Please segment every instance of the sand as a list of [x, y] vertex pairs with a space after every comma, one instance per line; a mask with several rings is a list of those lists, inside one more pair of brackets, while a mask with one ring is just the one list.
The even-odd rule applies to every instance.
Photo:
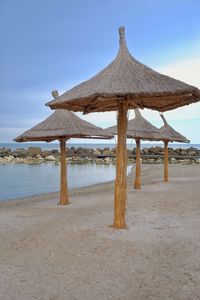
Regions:
[[142, 165], [142, 191], [135, 191], [132, 187], [133, 177], [128, 178], [127, 229], [117, 231], [108, 226], [113, 222], [113, 182], [80, 189], [71, 192], [71, 204], [67, 208], [57, 205], [59, 194], [55, 193], [14, 201], [5, 201], [0, 204], [0, 299], [5, 300], [17, 299], [22, 300], [38, 299], [45, 300], [75, 300], [82, 299], [87, 300], [110, 299], [115, 300], [150, 299], [155, 300], [159, 299], [192, 300], [200, 299], [200, 166], [170, 165], [170, 183], [166, 184], [161, 181], [163, 170], [162, 165]]

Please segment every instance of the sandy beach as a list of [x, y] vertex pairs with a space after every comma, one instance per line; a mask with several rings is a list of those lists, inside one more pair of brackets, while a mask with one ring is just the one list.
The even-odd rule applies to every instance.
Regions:
[[198, 165], [169, 165], [170, 180], [168, 184], [162, 182], [163, 169], [161, 165], [142, 165], [142, 191], [135, 191], [132, 186], [133, 175], [128, 177], [127, 229], [117, 231], [108, 226], [113, 222], [113, 182], [71, 191], [71, 204], [65, 208], [58, 205], [58, 194], [54, 193], [18, 200], [0, 202], [0, 300], [30, 300], [34, 299], [47, 300], [100, 300], [108, 299], [117, 300], [148, 299], [155, 300], [159, 299], [192, 300], [200, 299], [200, 169]]

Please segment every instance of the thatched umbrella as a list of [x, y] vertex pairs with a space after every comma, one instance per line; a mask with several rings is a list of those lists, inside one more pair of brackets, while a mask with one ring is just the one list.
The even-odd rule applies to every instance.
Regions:
[[[135, 177], [135, 181], [134, 185], [135, 189], [141, 189], [141, 163], [140, 148], [140, 144], [141, 140], [155, 141], [159, 141], [163, 139], [163, 136], [159, 130], [144, 118], [143, 117], [140, 112], [139, 109], [134, 109], [135, 114], [135, 118], [129, 121], [128, 120], [127, 133], [127, 138], [130, 138], [135, 139], [136, 143], [136, 160]], [[117, 134], [117, 126], [113, 126], [106, 129], [106, 132], [108, 132], [112, 134]]]
[[[50, 142], [54, 140], [60, 140], [61, 162], [60, 187], [60, 205], [67, 205], [69, 202], [68, 196], [67, 179], [66, 151], [66, 141], [72, 138], [79, 138], [102, 139], [109, 139], [113, 137], [111, 134], [106, 134], [105, 130], [90, 123], [81, 119], [73, 113], [67, 110], [58, 109], [46, 119], [32, 128], [28, 130], [21, 135], [14, 139], [14, 141], [19, 142], [39, 141], [43, 141]], [[58, 95], [57, 91], [53, 91], [52, 95], [56, 98]]]
[[164, 124], [159, 130], [159, 131], [164, 137], [163, 142], [164, 140], [164, 182], [168, 182], [168, 143], [170, 142], [174, 142], [189, 143], [190, 141], [185, 137], [178, 132], [173, 129], [168, 123], [165, 118], [163, 114], [160, 114]]
[[114, 228], [126, 228], [125, 217], [125, 209], [127, 196], [126, 183], [126, 170], [127, 166], [126, 143], [127, 117], [127, 113], [128, 109], [139, 107], [140, 108], [148, 108], [160, 111], [165, 111], [179, 107], [190, 103], [199, 101], [200, 97], [200, 93], [197, 88], [161, 74], [142, 64], [134, 58], [128, 51], [125, 40], [124, 27], [119, 28], [120, 42], [120, 47], [117, 56], [113, 62], [95, 76], [69, 90], [56, 99], [47, 103], [52, 109], [63, 108], [75, 111], [82, 111], [85, 113], [111, 111], [118, 111], [118, 138], [117, 149], [116, 170], [115, 193], [115, 207]]

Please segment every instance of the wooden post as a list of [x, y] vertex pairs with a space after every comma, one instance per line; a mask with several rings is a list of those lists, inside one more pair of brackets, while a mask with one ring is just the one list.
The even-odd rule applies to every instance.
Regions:
[[136, 139], [136, 158], [135, 175], [135, 182], [134, 186], [137, 190], [141, 189], [141, 164], [140, 147], [140, 139]]
[[66, 143], [64, 139], [61, 139], [60, 142], [60, 149], [61, 155], [60, 162], [61, 160], [60, 171], [60, 205], [65, 205], [69, 204], [68, 194], [67, 179], [67, 172], [66, 155]]
[[168, 182], [168, 141], [164, 141], [164, 182]]
[[118, 112], [117, 125], [118, 141], [117, 139], [116, 172], [115, 188], [114, 201], [114, 222], [113, 227], [117, 229], [122, 229], [126, 228], [125, 215], [126, 208], [127, 192], [126, 182], [127, 162], [127, 149], [126, 145], [127, 125], [127, 106], [126, 106], [122, 103], [120, 103]]

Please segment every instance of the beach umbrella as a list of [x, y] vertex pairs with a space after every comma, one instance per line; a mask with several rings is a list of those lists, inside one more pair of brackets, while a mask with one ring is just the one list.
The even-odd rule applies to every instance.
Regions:
[[159, 131], [164, 137], [163, 142], [164, 140], [164, 182], [168, 182], [168, 165], [169, 161], [168, 154], [168, 143], [170, 142], [174, 142], [189, 143], [190, 141], [185, 137], [171, 127], [166, 120], [163, 114], [160, 114], [164, 124], [159, 130]]
[[[69, 203], [67, 183], [67, 176], [66, 153], [66, 141], [72, 138], [79, 138], [102, 139], [108, 139], [112, 138], [112, 134], [106, 134], [105, 130], [102, 129], [80, 118], [72, 112], [67, 110], [58, 109], [46, 119], [32, 128], [28, 130], [21, 135], [14, 139], [14, 141], [19, 142], [42, 141], [50, 142], [56, 140], [60, 141], [61, 162], [60, 175], [60, 205], [66, 205]], [[55, 99], [58, 95], [57, 91], [53, 91], [52, 94]]]
[[[135, 117], [135, 118], [128, 121], [127, 132], [127, 138], [135, 139], [136, 143], [136, 159], [135, 176], [135, 180], [134, 185], [135, 189], [141, 189], [141, 153], [140, 148], [141, 140], [155, 141], [159, 141], [163, 139], [163, 136], [159, 130], [159, 129], [154, 126], [142, 116], [139, 109], [137, 108], [138, 109], [134, 109]], [[117, 126], [113, 126], [106, 129], [106, 132], [108, 132], [115, 135], [117, 134]]]
[[166, 111], [195, 102], [199, 101], [200, 97], [200, 93], [197, 88], [159, 73], [144, 65], [135, 59], [129, 52], [126, 44], [124, 27], [119, 27], [119, 33], [120, 37], [119, 42], [120, 46], [116, 58], [104, 69], [95, 76], [88, 80], [78, 85], [59, 96], [56, 100], [51, 101], [47, 103], [52, 109], [64, 108], [74, 111], [81, 111], [84, 113], [112, 111], [118, 111], [117, 118], [118, 136], [116, 162], [116, 169], [115, 192], [114, 201], [115, 205], [114, 222], [114, 228], [126, 228], [125, 213], [127, 195], [126, 182], [127, 156], [126, 145], [127, 117], [128, 109], [135, 108], [148, 108], [160, 111]]

